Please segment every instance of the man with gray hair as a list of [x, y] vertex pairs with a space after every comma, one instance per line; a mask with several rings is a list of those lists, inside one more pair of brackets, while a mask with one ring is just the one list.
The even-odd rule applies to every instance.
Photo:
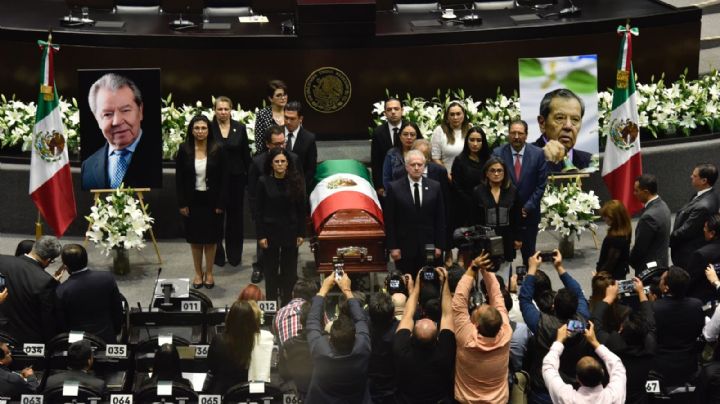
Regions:
[[[415, 150], [410, 150], [405, 158], [407, 175], [390, 183], [386, 190], [386, 205], [384, 211], [387, 247], [390, 251], [390, 256], [395, 262], [397, 268], [404, 273], [416, 274], [423, 265], [431, 265], [439, 258], [447, 243], [445, 215], [438, 212], [445, 212], [445, 203], [440, 183], [432, 179], [423, 177], [426, 163], [426, 159], [422, 152]], [[432, 247], [434, 255], [434, 262], [427, 262], [425, 248]]]
[[[162, 183], [162, 172], [161, 168], [162, 154], [160, 139], [147, 138], [158, 135], [150, 134], [144, 137], [141, 125], [143, 119], [144, 107], [140, 90], [132, 80], [115, 73], [107, 73], [101, 77], [91, 86], [88, 96], [88, 105], [106, 141], [104, 145], [83, 161], [81, 172], [83, 190], [96, 189], [116, 188], [123, 184], [130, 187], [160, 187]], [[84, 131], [83, 136], [89, 133]]]
[[31, 252], [17, 257], [11, 256], [0, 256], [0, 273], [5, 277], [7, 289], [10, 291], [7, 299], [0, 307], [0, 313], [6, 324], [1, 324], [0, 328], [9, 334], [19, 343], [45, 343], [57, 333], [54, 314], [55, 296], [55, 290], [58, 283], [56, 279], [44, 270], [61, 254], [61, 246], [57, 238], [53, 236], [43, 236], [35, 243]]

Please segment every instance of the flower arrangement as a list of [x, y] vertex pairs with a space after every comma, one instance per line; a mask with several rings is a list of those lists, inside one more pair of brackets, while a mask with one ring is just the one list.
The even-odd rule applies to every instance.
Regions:
[[593, 222], [599, 218], [594, 212], [600, 208], [599, 198], [591, 191], [587, 194], [574, 182], [559, 185], [549, 182], [541, 202], [541, 219], [539, 227], [540, 231], [556, 230], [563, 237], [568, 237], [574, 233], [579, 237], [584, 230], [595, 230], [598, 226]]
[[145, 231], [149, 230], [154, 219], [142, 210], [137, 199], [133, 196], [134, 190], [122, 186], [104, 198], [98, 199], [95, 205], [91, 207], [91, 214], [85, 217], [91, 228], [86, 232], [86, 236], [103, 250], [104, 255], [109, 255], [113, 249], [120, 248], [128, 250], [133, 248], [140, 250], [145, 247], [143, 236]]

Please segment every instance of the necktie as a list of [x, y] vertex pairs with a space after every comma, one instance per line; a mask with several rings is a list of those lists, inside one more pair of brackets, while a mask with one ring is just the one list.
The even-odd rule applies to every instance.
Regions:
[[391, 138], [391, 144], [395, 145], [394, 144], [395, 138], [397, 137], [399, 132], [399, 128], [395, 127], [393, 129], [393, 136]]
[[112, 153], [116, 159], [116, 163], [115, 168], [113, 172], [111, 172], [110, 183], [110, 188], [118, 188], [122, 182], [128, 167], [127, 157], [130, 153], [126, 148], [121, 150], [117, 150]]
[[519, 181], [521, 173], [522, 166], [519, 153], [515, 153], [515, 160], [514, 164], [515, 178]]
[[420, 208], [421, 207], [420, 198], [419, 184], [418, 183], [414, 183], [414, 204], [416, 208]]
[[293, 132], [288, 132], [287, 150], [292, 151], [293, 139]]

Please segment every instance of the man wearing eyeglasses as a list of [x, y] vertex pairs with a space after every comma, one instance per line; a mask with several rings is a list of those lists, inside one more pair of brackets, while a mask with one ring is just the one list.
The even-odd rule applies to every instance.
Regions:
[[44, 270], [61, 254], [61, 246], [57, 238], [52, 236], [43, 236], [34, 245], [30, 253], [18, 257], [8, 256], [0, 256], [0, 272], [5, 278], [9, 294], [6, 301], [0, 307], [0, 313], [6, 322], [0, 328], [9, 334], [19, 343], [45, 343], [55, 336], [57, 329], [54, 315], [55, 297], [55, 290], [59, 282]]
[[508, 143], [495, 149], [492, 154], [502, 159], [509, 172], [510, 179], [517, 189], [519, 201], [522, 206], [521, 212], [522, 218], [522, 245], [521, 250], [523, 261], [526, 266], [528, 258], [536, 252], [536, 240], [540, 218], [540, 202], [544, 193], [547, 177], [548, 167], [543, 150], [539, 147], [527, 143], [527, 122], [518, 119], [511, 122], [508, 128]]

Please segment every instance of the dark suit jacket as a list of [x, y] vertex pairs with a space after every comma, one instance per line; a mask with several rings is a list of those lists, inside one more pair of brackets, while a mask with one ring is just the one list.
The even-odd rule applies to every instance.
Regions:
[[406, 177], [392, 182], [386, 191], [386, 204], [384, 213], [387, 249], [401, 249], [403, 259], [415, 257], [422, 252], [426, 244], [432, 244], [437, 248], [444, 250], [447, 244], [445, 215], [438, 213], [445, 212], [445, 206], [440, 184], [436, 181], [428, 178], [423, 178], [421, 187], [422, 197], [422, 205], [419, 210], [415, 207], [410, 189], [410, 180]]
[[87, 270], [72, 274], [65, 282], [58, 286], [56, 291], [57, 299], [57, 310], [60, 332], [83, 331], [94, 334], [102, 338], [108, 343], [116, 343], [116, 335], [120, 333], [123, 319], [122, 299], [113, 275], [109, 272]]
[[297, 133], [297, 137], [293, 139], [292, 150], [290, 150], [298, 156], [304, 175], [306, 190], [312, 189], [317, 163], [317, 147], [315, 134], [305, 129], [302, 125]]
[[691, 254], [705, 243], [703, 232], [703, 228], [704, 224], [711, 215], [718, 212], [718, 201], [713, 189], [693, 199], [681, 208], [676, 214], [673, 230], [670, 235], [671, 258], [674, 264], [686, 269]]
[[662, 199], [658, 197], [647, 205], [644, 209], [637, 223], [635, 231], [635, 241], [630, 254], [630, 263], [637, 273], [646, 269], [646, 264], [653, 261], [657, 262], [658, 267], [667, 267], [669, 263], [668, 253], [671, 224], [671, 213], [667, 205]]
[[[215, 208], [224, 209], [226, 203], [227, 191], [228, 171], [226, 168], [226, 154], [219, 145], [216, 149], [208, 153], [207, 157], [206, 178], [207, 191], [209, 196], [210, 206]], [[194, 162], [195, 158], [194, 148], [187, 149], [184, 144], [178, 151], [176, 158], [176, 188], [178, 203], [179, 207], [189, 207], [195, 188], [196, 175]]]
[[[448, 177], [447, 169], [442, 165], [428, 160], [427, 165], [427, 178], [434, 180], [440, 183], [441, 192], [443, 196], [445, 209], [446, 237], [445, 241], [449, 244], [452, 238], [453, 227], [451, 219], [452, 215], [451, 209], [453, 208], [449, 200], [452, 189]], [[407, 172], [404, 166], [393, 171], [393, 180], [397, 180], [403, 177], [407, 178]], [[455, 212], [461, 215], [465, 213], [462, 212]]]
[[[583, 169], [588, 167], [591, 163], [592, 155], [591, 153], [574, 148], [573, 149], [573, 155], [572, 162], [575, 167], [579, 169]], [[547, 164], [549, 172], [561, 172], [564, 167], [563, 166], [562, 162], [556, 163], [548, 162]], [[540, 148], [544, 147], [546, 143], [542, 134], [533, 144]]]
[[367, 384], [368, 366], [371, 350], [370, 336], [366, 316], [357, 299], [348, 299], [350, 314], [355, 326], [355, 341], [352, 351], [348, 354], [339, 354], [335, 352], [328, 340], [322, 334], [322, 324], [324, 303], [325, 299], [319, 295], [312, 298], [312, 305], [307, 321], [307, 335], [313, 360], [313, 373], [305, 403], [358, 403], [367, 404], [372, 403]]
[[[255, 219], [257, 212], [256, 202], [257, 188], [257, 184], [260, 177], [264, 175], [265, 166], [267, 161], [268, 152], [266, 151], [257, 155], [252, 159], [252, 163], [249, 168], [247, 186], [248, 203], [249, 203], [251, 215]], [[298, 172], [302, 172], [302, 167], [299, 162], [298, 156], [292, 152], [288, 152], [291, 159]]]
[[45, 392], [57, 387], [62, 387], [66, 380], [79, 382], [79, 385], [87, 387], [98, 393], [103, 397], [107, 394], [105, 381], [91, 374], [78, 370], [68, 370], [66, 371], [58, 371], [49, 376], [46, 382], [44, 390]]
[[19, 399], [22, 394], [34, 394], [39, 386], [39, 381], [35, 375], [31, 376], [26, 380], [21, 376], [11, 371], [7, 368], [3, 366], [0, 366], [0, 396], [5, 397], [9, 397], [12, 399]]
[[[216, 143], [222, 146], [225, 151], [227, 159], [227, 168], [230, 175], [246, 177], [249, 167], [252, 162], [250, 155], [250, 149], [245, 125], [230, 119], [230, 131], [227, 140], [223, 138], [217, 120], [213, 119], [210, 129], [214, 138]], [[233, 184], [239, 186], [244, 186], [244, 184]]]
[[526, 143], [525, 149], [522, 159], [521, 179], [515, 178], [513, 151], [511, 144], [506, 144], [494, 149], [493, 155], [501, 158], [504, 163], [512, 181], [518, 192], [519, 200], [521, 204], [521, 208], [525, 208], [528, 213], [525, 223], [539, 223], [540, 219], [540, 202], [544, 193], [547, 180], [548, 169], [544, 154], [541, 148]]
[[[515, 258], [514, 241], [522, 241], [520, 230], [522, 220], [521, 213], [521, 206], [518, 199], [517, 191], [513, 185], [506, 189], [501, 188], [501, 190], [498, 202], [496, 202], [491, 192], [489, 187], [484, 184], [480, 184], [473, 189], [473, 203], [470, 215], [472, 216], [472, 223], [476, 225], [490, 226], [495, 230], [496, 234], [503, 238], [504, 252], [505, 260], [510, 262]], [[498, 225], [498, 221], [506, 219], [510, 222], [505, 225]], [[502, 218], [501, 211], [506, 211], [506, 216]], [[491, 221], [489, 217], [495, 217], [496, 221]]]
[[687, 270], [690, 276], [690, 282], [688, 287], [687, 296], [698, 298], [704, 303], [717, 298], [716, 288], [708, 282], [705, 273], [705, 268], [710, 264], [720, 263], [720, 239], [715, 239], [693, 252], [689, 260]]
[[671, 386], [692, 379], [697, 369], [697, 359], [696, 340], [700, 335], [705, 322], [705, 318], [702, 308], [702, 302], [698, 299], [687, 297], [679, 299], [665, 297], [653, 303], [654, 316], [656, 327], [657, 349], [655, 360], [655, 369], [664, 377], [666, 386]]
[[[392, 134], [387, 122], [384, 122], [374, 129], [371, 141], [371, 163], [373, 186], [377, 189], [383, 187], [382, 177], [383, 165], [385, 157], [389, 149], [393, 147], [392, 138]], [[405, 122], [404, 120], [400, 125], [401, 127]]]
[[8, 324], [1, 328], [16, 339], [18, 343], [32, 342], [37, 343], [49, 341], [57, 332], [54, 312], [55, 304], [55, 290], [58, 284], [56, 280], [41, 267], [39, 263], [27, 256], [14, 257], [8, 256], [0, 256], [0, 273], [5, 275], [7, 286], [10, 292], [6, 301], [0, 305], [0, 311]]
[[[144, 132], [133, 154], [123, 180], [124, 186], [137, 188], [141, 187], [158, 188], [162, 187], [162, 144], [150, 134]], [[107, 143], [82, 162], [81, 173], [81, 184], [83, 190], [98, 189], [106, 189], [110, 187], [110, 181], [108, 175], [108, 150], [109, 146]]]
[[295, 246], [296, 238], [305, 236], [305, 218], [306, 206], [304, 202], [307, 198], [303, 195], [301, 201], [291, 201], [287, 189], [284, 193], [280, 186], [280, 181], [271, 176], [262, 176], [258, 182], [257, 189], [257, 216], [256, 227], [258, 240], [266, 238], [275, 245], [288, 246]]

